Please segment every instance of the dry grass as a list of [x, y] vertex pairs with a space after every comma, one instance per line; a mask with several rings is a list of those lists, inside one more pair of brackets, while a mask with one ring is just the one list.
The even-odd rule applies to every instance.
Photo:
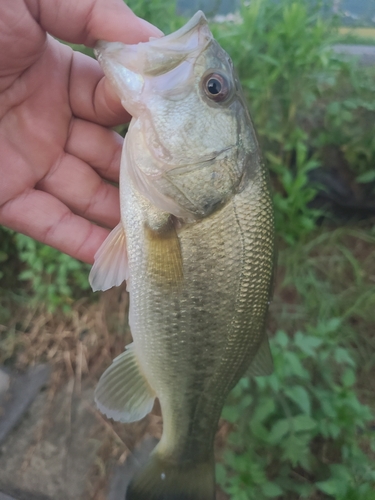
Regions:
[[[22, 371], [33, 365], [48, 362], [52, 368], [52, 373], [47, 389], [47, 401], [43, 421], [36, 431], [35, 445], [25, 452], [25, 467], [27, 467], [27, 457], [32, 456], [34, 449], [43, 438], [44, 432], [48, 429], [50, 412], [57, 396], [62, 389], [68, 387], [73, 395], [78, 396], [84, 388], [94, 386], [104, 370], [132, 339], [127, 321], [128, 297], [123, 287], [103, 293], [97, 302], [93, 303], [86, 299], [82, 299], [76, 303], [69, 314], [50, 313], [43, 307], [31, 309], [25, 306], [15, 308], [10, 320], [0, 326], [0, 364], [4, 363]], [[106, 419], [91, 404], [87, 403], [87, 410], [94, 413], [98, 425], [92, 431], [93, 436], [100, 444], [97, 455], [87, 482], [88, 486], [87, 498], [94, 500], [104, 500], [111, 466], [115, 463], [122, 463], [147, 433], [160, 439], [162, 427], [160, 415], [150, 415], [139, 422], [127, 426]]]
[[343, 35], [352, 35], [359, 38], [370, 39], [371, 39], [375, 40], [375, 28], [355, 27], [357, 28], [349, 27], [340, 27], [339, 29], [339, 33]]
[[102, 295], [97, 302], [91, 303], [86, 299], [82, 299], [76, 302], [69, 314], [55, 313], [50, 313], [44, 307], [40, 307], [31, 309], [26, 306], [16, 308], [17, 312], [7, 324], [0, 325], [2, 351], [0, 355], [0, 363], [9, 363], [17, 369], [22, 370], [38, 363], [49, 362], [53, 369], [53, 380], [48, 389], [53, 392], [73, 377], [79, 388], [82, 381], [87, 378], [96, 379], [105, 366], [109, 364], [114, 357], [123, 351], [124, 345], [130, 342], [131, 337], [127, 322], [128, 297], [124, 289], [110, 291]]

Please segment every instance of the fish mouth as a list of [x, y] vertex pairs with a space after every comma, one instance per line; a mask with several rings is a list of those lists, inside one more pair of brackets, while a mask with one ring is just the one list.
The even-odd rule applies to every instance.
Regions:
[[131, 71], [145, 75], [150, 75], [161, 74], [172, 69], [190, 54], [198, 49], [202, 51], [205, 47], [213, 38], [208, 26], [207, 19], [202, 11], [198, 11], [187, 23], [178, 30], [166, 36], [158, 38], [151, 37], [148, 42], [142, 42], [132, 45], [124, 44], [120, 42], [116, 42], [98, 41], [94, 49], [95, 56], [98, 58], [99, 62], [103, 62], [107, 59], [111, 59], [125, 66]]
[[149, 77], [162, 75], [172, 70], [187, 59], [194, 58], [206, 48], [213, 38], [208, 26], [206, 18], [202, 11], [198, 11], [185, 25], [175, 32], [160, 38], [152, 38], [147, 42], [143, 42], [133, 45], [129, 45], [118, 42], [99, 41], [94, 48], [94, 52], [105, 74], [109, 78], [124, 106], [132, 115], [137, 114], [137, 105], [142, 104], [141, 97], [146, 78]]

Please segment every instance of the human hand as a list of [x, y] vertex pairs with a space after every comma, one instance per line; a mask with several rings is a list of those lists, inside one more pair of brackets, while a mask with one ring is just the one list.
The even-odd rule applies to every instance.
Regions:
[[117, 181], [118, 177], [122, 140], [120, 136], [108, 128], [128, 121], [129, 117], [108, 83], [96, 61], [59, 42], [45, 32], [71, 43], [81, 43], [92, 47], [98, 39], [136, 43], [161, 34], [158, 29], [140, 19], [120, 0], [14, 0], [0, 4], [0, 224], [21, 232], [86, 262], [92, 263], [94, 254], [109, 232], [120, 220], [118, 189], [105, 181]]

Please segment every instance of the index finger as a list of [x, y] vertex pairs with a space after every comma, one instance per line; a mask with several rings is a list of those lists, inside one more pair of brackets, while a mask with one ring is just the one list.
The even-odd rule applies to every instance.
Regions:
[[41, 242], [51, 246], [75, 258], [88, 263], [93, 263], [95, 253], [108, 235], [109, 230], [96, 225], [83, 217], [75, 214], [62, 202], [50, 194], [39, 190], [31, 189], [21, 194], [8, 202], [0, 208], [0, 223], [5, 226], [29, 236]]

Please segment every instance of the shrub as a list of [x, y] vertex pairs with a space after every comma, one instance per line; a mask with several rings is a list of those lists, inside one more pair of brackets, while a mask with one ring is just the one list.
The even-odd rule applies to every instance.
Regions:
[[23, 281], [27, 281], [31, 290], [33, 303], [45, 306], [50, 310], [55, 310], [58, 306], [67, 312], [81, 290], [87, 292], [89, 288], [88, 277], [90, 266], [83, 263], [50, 247], [21, 234], [16, 234], [15, 241], [19, 260], [24, 264], [23, 269], [18, 276], [19, 280]]
[[375, 486], [375, 465], [370, 461], [360, 445], [366, 442], [375, 452], [375, 442], [369, 431], [369, 424], [373, 417], [371, 410], [359, 401], [355, 391], [356, 377], [355, 362], [348, 349], [340, 345], [339, 336], [340, 320], [334, 318], [304, 332], [299, 331], [291, 339], [284, 331], [278, 331], [271, 343], [276, 368], [273, 375], [252, 380], [244, 377], [232, 393], [230, 402], [224, 410], [223, 417], [235, 425], [236, 430], [230, 435], [231, 449], [225, 453], [223, 463], [218, 465], [218, 479], [224, 490], [235, 500], [260, 500], [277, 497], [289, 500], [304, 498], [321, 498], [319, 492], [337, 500], [371, 500]]

